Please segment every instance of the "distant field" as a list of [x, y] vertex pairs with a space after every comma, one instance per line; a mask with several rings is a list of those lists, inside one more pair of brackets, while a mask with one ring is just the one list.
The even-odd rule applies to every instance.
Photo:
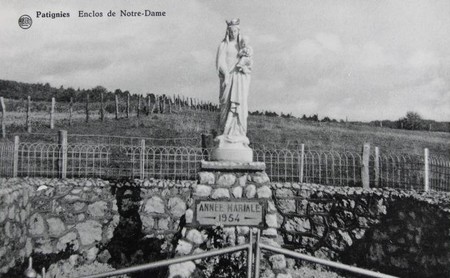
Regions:
[[[248, 135], [252, 142], [274, 147], [283, 147], [297, 143], [303, 143], [308, 149], [337, 150], [360, 150], [365, 141], [373, 146], [378, 146], [382, 152], [394, 152], [399, 153], [422, 154], [424, 148], [429, 148], [432, 154], [450, 158], [450, 133], [402, 130], [343, 123], [324, 123], [303, 121], [299, 119], [288, 119], [276, 117], [258, 116], [249, 116]], [[65, 129], [71, 134], [98, 134], [105, 135], [162, 138], [199, 138], [201, 133], [209, 134], [216, 128], [217, 112], [186, 111], [169, 114], [154, 114], [136, 118], [136, 112], [132, 110], [129, 120], [123, 112], [120, 119], [116, 121], [113, 114], [105, 113], [106, 121], [100, 123], [98, 110], [91, 112], [89, 123], [85, 123], [85, 116], [80, 107], [73, 115], [73, 125], [68, 127], [68, 113], [55, 113], [55, 130], [49, 130], [49, 114], [44, 112], [32, 112], [32, 119], [33, 132], [44, 133], [56, 133], [58, 129]], [[25, 112], [9, 112], [6, 121], [8, 134], [25, 132]]]
[[432, 153], [441, 155], [446, 157], [450, 157], [450, 133], [440, 132], [414, 131], [375, 127], [364, 125], [337, 123], [321, 123], [307, 122], [296, 119], [288, 119], [264, 117], [251, 118], [249, 135], [253, 138], [264, 138], [264, 140], [282, 141], [285, 140], [298, 140], [313, 149], [318, 148], [324, 149], [349, 150], [359, 150], [365, 142], [369, 143], [373, 146], [378, 146], [381, 151], [416, 154], [423, 154], [423, 148], [429, 148]]

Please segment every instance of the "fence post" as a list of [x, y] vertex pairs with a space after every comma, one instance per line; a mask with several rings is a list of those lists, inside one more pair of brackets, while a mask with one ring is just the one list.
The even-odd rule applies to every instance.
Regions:
[[145, 139], [142, 139], [141, 142], [140, 147], [141, 145], [140, 160], [140, 179], [143, 180], [145, 176], [144, 177], [145, 165]]
[[206, 160], [207, 160], [208, 155], [207, 154], [207, 135], [203, 133], [201, 135], [201, 144], [203, 159]]
[[55, 103], [55, 99], [53, 96], [51, 101], [50, 118], [50, 129], [54, 129], [54, 113]]
[[14, 178], [18, 176], [18, 170], [19, 152], [19, 142], [20, 144], [19, 136], [14, 136], [14, 145], [13, 162], [13, 176]]
[[100, 120], [103, 121], [104, 121], [104, 99], [103, 92], [101, 92], [100, 97]]
[[154, 98], [154, 102], [152, 108], [152, 113], [159, 113], [159, 95], [158, 97], [155, 93]]
[[159, 109], [159, 113], [163, 114], [164, 112], [164, 107], [165, 109], [164, 105], [165, 105], [164, 101], [163, 96], [159, 96], [158, 99]]
[[150, 94], [147, 94], [147, 116], [151, 114], [152, 114], [153, 110], [153, 108], [151, 104], [151, 98]]
[[67, 137], [67, 131], [65, 130], [60, 130], [58, 135], [58, 143], [60, 148], [59, 161], [58, 165], [59, 167], [59, 177], [65, 179], [67, 176], [67, 146], [68, 142]]
[[375, 187], [377, 188], [379, 187], [380, 171], [380, 167], [379, 169], [380, 164], [379, 157], [379, 147], [375, 147], [375, 154], [374, 167], [375, 183]]
[[138, 94], [138, 98], [137, 111], [137, 118], [141, 117], [140, 116], [141, 104], [141, 97], [143, 96], [139, 95]]
[[32, 131], [30, 118], [31, 110], [31, 98], [29, 95], [27, 98], [27, 106], [26, 123], [27, 133], [31, 133]]
[[172, 98], [170, 95], [168, 98], [168, 113], [171, 114], [172, 112]]
[[430, 149], [426, 148], [424, 150], [424, 191], [427, 192], [429, 191], [429, 150]]
[[89, 121], [89, 94], [86, 94], [86, 105], [85, 109], [86, 117], [86, 123], [90, 122]]
[[304, 144], [301, 144], [301, 149], [300, 166], [300, 178], [299, 182], [302, 183], [304, 182], [304, 162], [305, 152], [305, 148]]
[[71, 97], [70, 96], [69, 112], [69, 126], [73, 125], [72, 124], [72, 120], [73, 106], [73, 98]]
[[119, 96], [115, 95], [115, 119], [118, 120], [119, 116], [119, 110], [118, 97]]
[[370, 188], [370, 184], [369, 167], [370, 149], [370, 145], [369, 143], [365, 143], [363, 147], [362, 161], [361, 170], [361, 176], [363, 187], [367, 189]]
[[1, 122], [2, 132], [2, 138], [6, 138], [6, 122], [5, 124], [6, 118], [6, 109], [3, 97], [0, 97], [0, 103], [2, 114]]
[[168, 102], [168, 98], [164, 93], [163, 98], [163, 102], [162, 100], [163, 108], [164, 113], [168, 113], [168, 104], [167, 100]]
[[126, 109], [126, 118], [129, 118], [129, 114], [130, 102], [130, 95], [128, 92], [127, 96]]

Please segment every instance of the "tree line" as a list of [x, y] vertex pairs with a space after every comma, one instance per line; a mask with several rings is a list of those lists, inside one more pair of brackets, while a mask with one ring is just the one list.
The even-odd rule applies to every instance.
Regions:
[[[117, 98], [122, 99], [127, 99], [134, 103], [156, 103], [163, 105], [189, 107], [195, 110], [217, 111], [218, 107], [216, 104], [198, 99], [175, 95], [170, 96], [165, 94], [159, 94], [150, 93], [145, 96], [138, 94], [132, 94], [127, 90], [116, 89], [115, 91], [109, 91], [105, 88], [101, 86], [97, 86], [91, 89], [81, 89], [65, 88], [62, 86], [58, 88], [53, 87], [48, 83], [43, 84], [39, 83], [32, 84], [20, 82], [4, 80], [0, 80], [0, 95], [6, 99], [21, 100], [26, 100], [28, 96], [31, 96], [34, 103], [33, 105], [38, 111], [47, 110], [47, 106], [41, 102], [49, 102], [53, 97], [59, 103], [72, 103], [76, 104], [86, 103], [87, 99], [91, 103], [105, 103], [105, 110], [110, 113], [115, 112], [115, 105], [113, 104]], [[16, 111], [19, 107], [14, 107], [9, 111]], [[20, 105], [19, 102], [14, 105]]]
[[378, 121], [374, 121], [370, 122], [371, 125], [376, 126], [396, 129], [415, 130], [439, 131], [442, 132], [450, 132], [450, 122], [439, 122], [437, 121], [424, 119], [419, 113], [412, 111], [408, 111], [404, 117], [402, 117], [395, 121], [386, 120]]
[[[127, 90], [116, 89], [115, 91], [109, 91], [105, 88], [101, 86], [97, 86], [91, 89], [74, 89], [70, 87], [66, 88], [62, 86], [58, 88], [53, 87], [48, 83], [32, 83], [34, 84], [5, 80], [0, 80], [0, 96], [9, 99], [25, 99], [29, 96], [32, 96], [33, 101], [43, 101], [48, 102], [51, 98], [55, 98], [57, 102], [64, 102], [68, 103], [72, 101], [76, 103], [85, 103], [87, 96], [90, 102], [98, 102], [102, 101], [101, 97], [103, 96], [103, 102], [114, 102], [116, 96], [120, 98], [126, 98], [130, 97], [132, 101], [136, 101], [143, 96], [136, 94], [132, 94]], [[409, 111], [406, 116], [394, 121], [388, 120], [379, 120], [368, 123], [369, 125], [396, 129], [419, 130], [426, 130], [450, 132], [450, 122], [439, 122], [431, 120], [425, 120], [417, 112]], [[303, 117], [298, 118], [289, 113], [288, 114], [271, 111], [256, 111], [249, 112], [250, 115], [299, 119], [305, 121], [322, 122], [344, 123], [348, 121], [334, 119], [327, 116], [320, 119], [317, 113], [309, 116], [303, 114]], [[218, 105], [207, 102], [203, 102], [189, 98], [182, 98], [178, 97], [174, 102], [179, 102], [183, 101], [183, 105], [207, 107], [203, 110], [218, 111]], [[151, 93], [147, 95], [153, 102], [159, 97], [155, 94]], [[107, 105], [106, 110], [111, 113], [115, 110], [113, 105]], [[168, 97], [163, 94], [165, 101], [173, 101]], [[359, 122], [351, 122], [355, 123], [368, 124]]]

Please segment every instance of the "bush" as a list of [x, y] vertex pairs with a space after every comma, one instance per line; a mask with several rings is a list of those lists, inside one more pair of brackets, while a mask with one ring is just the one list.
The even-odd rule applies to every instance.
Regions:
[[422, 130], [426, 128], [426, 125], [424, 121], [420, 115], [416, 112], [409, 111], [404, 118], [399, 119], [398, 123], [400, 128], [411, 130]]
[[[223, 278], [245, 278], [247, 271], [247, 259], [246, 252], [240, 251], [242, 252], [238, 252], [226, 254], [216, 257], [212, 257], [208, 259], [203, 260], [199, 266], [198, 266], [206, 277]], [[207, 229], [208, 239], [214, 249], [218, 249], [230, 246], [229, 239], [224, 236], [223, 228], [221, 226], [217, 226], [211, 229]]]

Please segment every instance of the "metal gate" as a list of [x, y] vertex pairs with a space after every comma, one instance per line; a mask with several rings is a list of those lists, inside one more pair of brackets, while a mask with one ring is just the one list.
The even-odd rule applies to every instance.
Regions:
[[174, 258], [155, 262], [131, 267], [125, 268], [118, 270], [80, 277], [81, 278], [94, 278], [109, 277], [128, 274], [153, 269], [164, 267], [174, 264], [208, 258], [241, 251], [247, 251], [247, 278], [259, 278], [260, 274], [260, 267], [261, 253], [263, 250], [285, 255], [289, 257], [323, 265], [334, 268], [369, 277], [386, 278], [395, 278], [395, 276], [380, 273], [344, 264], [322, 259], [281, 248], [271, 246], [265, 244], [260, 241], [260, 231], [258, 230], [255, 240], [252, 232], [250, 232], [250, 238], [247, 244], [219, 249], [193, 255]]

